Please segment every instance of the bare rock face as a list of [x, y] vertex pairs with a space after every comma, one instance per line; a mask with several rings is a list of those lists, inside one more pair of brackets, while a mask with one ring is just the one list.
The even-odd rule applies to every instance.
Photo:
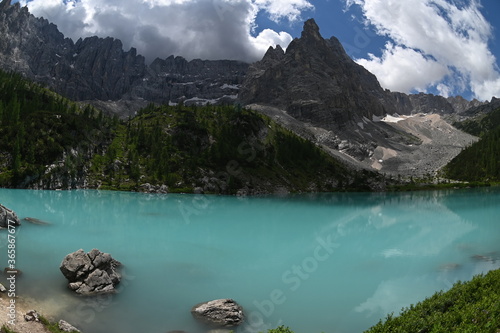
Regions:
[[236, 326], [242, 323], [244, 319], [243, 308], [232, 299], [219, 299], [199, 304], [193, 307], [191, 311], [192, 315], [197, 319], [201, 321], [215, 326], [228, 327]]
[[96, 249], [86, 253], [81, 249], [73, 253], [67, 255], [63, 260], [60, 266], [60, 270], [69, 282], [69, 288], [73, 290], [77, 293], [87, 295], [92, 294], [113, 292], [116, 285], [120, 282], [121, 276], [115, 269], [122, 264], [112, 258], [110, 254], [101, 252]]
[[292, 40], [285, 53], [280, 46], [269, 49], [263, 59], [249, 67], [245, 80], [240, 90], [240, 99], [243, 104], [258, 104], [276, 107], [285, 110], [296, 119], [334, 130], [352, 129], [351, 125], [359, 123], [364, 117], [370, 119], [388, 114], [436, 113], [441, 115], [462, 112], [468, 108], [482, 103], [475, 100], [470, 102], [460, 98], [446, 98], [429, 94], [408, 95], [383, 89], [375, 76], [350, 58], [337, 38], [323, 39], [313, 18], [304, 23], [304, 27], [301, 37]]
[[386, 113], [383, 103], [379, 100], [384, 97], [385, 93], [375, 76], [349, 58], [339, 41], [334, 37], [324, 40], [314, 19], [305, 22], [301, 38], [294, 39], [287, 48], [286, 53], [279, 47], [269, 49], [262, 61], [258, 62], [250, 67], [240, 93], [240, 98], [243, 104], [255, 103], [275, 106], [286, 110], [291, 115], [297, 119], [308, 122], [326, 124], [332, 128], [341, 128], [350, 122], [356, 122], [364, 116], [370, 119], [374, 115], [380, 116]]
[[10, 225], [11, 226], [18, 226], [20, 225], [20, 221], [15, 212], [0, 204], [0, 228], [6, 228]]

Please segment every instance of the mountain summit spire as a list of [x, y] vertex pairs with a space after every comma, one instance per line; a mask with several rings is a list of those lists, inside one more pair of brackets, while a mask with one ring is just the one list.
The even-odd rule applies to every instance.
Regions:
[[0, 4], [0, 10], [3, 10], [9, 8], [11, 5], [11, 0], [2, 0], [2, 2]]
[[304, 38], [312, 37], [317, 40], [321, 40], [322, 39], [321, 35], [319, 31], [319, 27], [315, 21], [315, 20], [311, 18], [311, 19], [305, 21], [301, 37]]

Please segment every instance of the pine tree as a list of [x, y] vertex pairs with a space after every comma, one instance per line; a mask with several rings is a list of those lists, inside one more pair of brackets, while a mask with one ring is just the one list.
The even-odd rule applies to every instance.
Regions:
[[13, 161], [12, 168], [14, 175], [15, 178], [18, 178], [20, 172], [21, 164], [21, 158], [20, 143], [20, 139], [18, 134], [14, 145], [13, 156]]

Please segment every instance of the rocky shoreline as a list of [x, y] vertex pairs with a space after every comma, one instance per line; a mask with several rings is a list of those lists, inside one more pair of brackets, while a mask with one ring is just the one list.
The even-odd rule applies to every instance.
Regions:
[[55, 326], [62, 332], [81, 332], [78, 329], [64, 320], [60, 319], [53, 322], [48, 322], [46, 318], [50, 318], [51, 321], [54, 320], [53, 315], [50, 311], [43, 313], [33, 309], [45, 308], [40, 302], [32, 299], [21, 297], [15, 297], [15, 311], [16, 319], [14, 322], [10, 322], [8, 314], [12, 314], [9, 308], [11, 301], [1, 295], [0, 300], [0, 328], [4, 326], [17, 333], [51, 333], [47, 326]]

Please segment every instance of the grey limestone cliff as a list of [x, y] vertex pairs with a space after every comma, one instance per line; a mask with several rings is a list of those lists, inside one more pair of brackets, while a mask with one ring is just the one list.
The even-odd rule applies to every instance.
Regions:
[[375, 76], [349, 58], [337, 38], [323, 39], [315, 22], [311, 19], [305, 22], [301, 38], [294, 39], [285, 52], [280, 47], [269, 49], [262, 61], [255, 63], [250, 67], [240, 94], [240, 98], [244, 104], [256, 103], [261, 104], [266, 104], [285, 109], [291, 115], [299, 120], [325, 124], [334, 129], [344, 128], [349, 122], [357, 123], [363, 116], [371, 119], [373, 115], [382, 116], [389, 111], [381, 100], [385, 97], [384, 91], [380, 86]]

